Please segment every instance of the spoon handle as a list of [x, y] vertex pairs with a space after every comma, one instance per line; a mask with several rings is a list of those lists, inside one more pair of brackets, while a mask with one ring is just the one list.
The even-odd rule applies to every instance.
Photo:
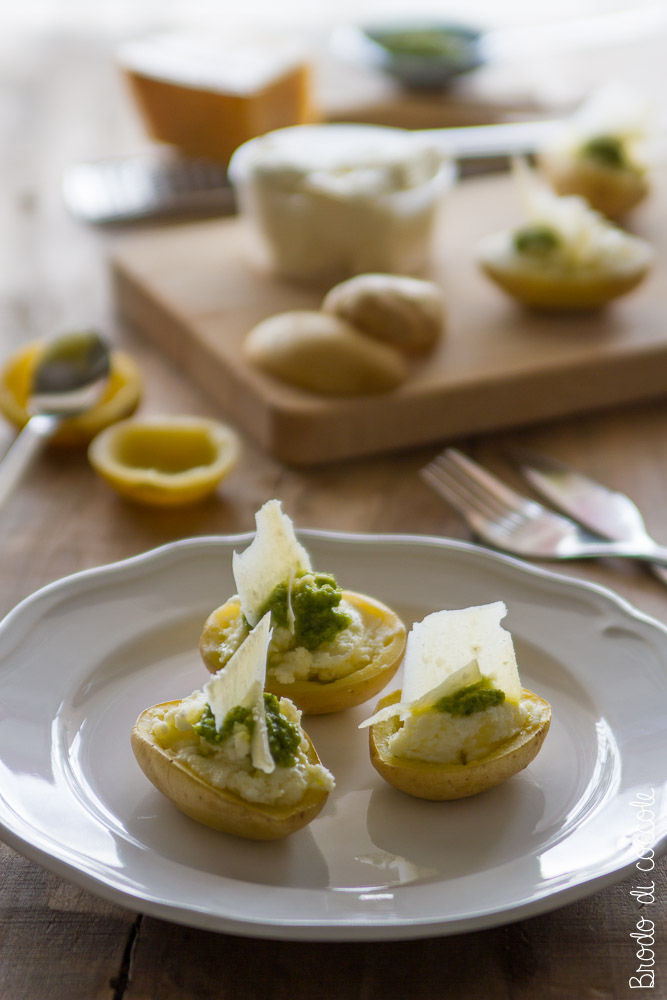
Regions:
[[0, 462], [0, 506], [4, 503], [47, 441], [57, 429], [62, 420], [58, 415], [40, 414], [30, 418], [21, 431]]

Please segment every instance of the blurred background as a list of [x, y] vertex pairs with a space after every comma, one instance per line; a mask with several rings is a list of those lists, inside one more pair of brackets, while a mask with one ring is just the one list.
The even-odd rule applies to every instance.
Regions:
[[[11, 270], [26, 238], [18, 232], [27, 210], [47, 222], [64, 225], [61, 182], [64, 170], [79, 162], [151, 152], [153, 146], [116, 60], [120, 43], [174, 28], [217, 33], [226, 40], [288, 38], [301, 42], [312, 67], [314, 102], [322, 119], [362, 121], [416, 128], [526, 120], [566, 114], [597, 87], [618, 80], [650, 99], [659, 118], [665, 116], [667, 4], [651, 2], [622, 3], [617, 0], [547, 0], [539, 4], [508, 0], [501, 4], [488, 0], [375, 0], [219, 0], [4, 0], [0, 5], [0, 123], [6, 140], [0, 153], [0, 170], [21, 186], [20, 198], [0, 195], [0, 211]], [[488, 43], [489, 61], [472, 72], [457, 77], [446, 87], [410, 89], [366, 61], [350, 41], [355, 26], [403, 19], [467, 23], [478, 29]], [[62, 302], [51, 308], [56, 321], [77, 322], [80, 313], [68, 289], [81, 281], [59, 246], [30, 248], [37, 271], [58, 272], [63, 290]], [[27, 317], [29, 327], [44, 328], [43, 316]], [[67, 106], [68, 116], [57, 113]]]
[[[0, 13], [0, 68], [5, 74], [24, 59], [30, 60], [30, 48], [60, 35], [61, 43], [86, 37], [96, 47], [95, 57], [112, 52], [116, 42], [155, 31], [189, 29], [221, 32], [226, 38], [292, 37], [306, 44], [315, 62], [316, 90], [327, 117], [357, 117], [391, 119], [391, 124], [478, 123], [570, 105], [613, 74], [646, 92], [661, 93], [665, 83], [664, 60], [650, 55], [663, 52], [667, 31], [667, 4], [653, 2], [624, 3], [619, 0], [545, 0], [539, 4], [508, 0], [501, 4], [488, 0], [286, 0], [247, 0], [241, 4], [226, 0], [27, 0], [18, 4], [5, 0]], [[406, 20], [468, 23], [489, 37], [489, 62], [477, 71], [460, 78], [443, 94], [429, 96], [427, 113], [414, 106], [407, 122], [400, 121], [400, 109], [381, 107], [396, 98], [395, 82], [368, 71], [344, 31], [352, 25]], [[442, 105], [434, 115], [434, 103]]]

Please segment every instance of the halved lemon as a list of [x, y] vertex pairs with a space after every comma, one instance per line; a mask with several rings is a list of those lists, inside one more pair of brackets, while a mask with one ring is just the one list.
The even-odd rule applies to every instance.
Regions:
[[[65, 421], [51, 440], [56, 445], [75, 446], [86, 445], [95, 435], [114, 422], [129, 416], [136, 410], [142, 396], [143, 382], [139, 368], [129, 355], [121, 351], [111, 351], [109, 382], [99, 403], [86, 412]], [[30, 416], [27, 408], [34, 372], [45, 344], [43, 341], [35, 341], [14, 353], [0, 370], [0, 411], [11, 423], [20, 428], [27, 422]]]
[[123, 497], [142, 504], [167, 507], [185, 505], [199, 501], [214, 492], [218, 484], [236, 463], [240, 450], [238, 435], [228, 426], [208, 418], [185, 415], [157, 415], [127, 419], [109, 427], [94, 438], [88, 449], [89, 461], [98, 474]]
[[[142, 712], [132, 730], [131, 739], [132, 748], [138, 763], [150, 781], [183, 812], [196, 821], [218, 830], [251, 839], [264, 840], [283, 838], [311, 822], [323, 807], [328, 797], [328, 790], [323, 787], [309, 787], [302, 798], [293, 805], [269, 805], [247, 801], [237, 794], [211, 785], [175, 757], [174, 752], [159, 745], [153, 735], [153, 727], [177, 702], [169, 702], [154, 706]], [[320, 760], [310, 738], [304, 733], [307, 745], [305, 753], [310, 764], [319, 764]]]
[[[374, 629], [378, 636], [376, 652], [368, 664], [334, 680], [297, 679], [290, 683], [279, 682], [268, 670], [265, 689], [279, 697], [287, 697], [306, 715], [334, 713], [362, 703], [379, 693], [389, 682], [397, 671], [404, 653], [406, 638], [405, 626], [396, 613], [380, 602], [365, 595], [343, 590], [342, 597], [358, 611], [369, 633]], [[239, 599], [231, 599], [210, 614], [204, 625], [200, 641], [200, 652], [207, 669], [213, 673], [221, 669], [218, 650], [227, 633], [241, 614]]]
[[[520, 731], [482, 757], [467, 764], [444, 764], [397, 757], [388, 748], [389, 739], [402, 724], [396, 716], [369, 726], [369, 746], [371, 762], [380, 775], [392, 786], [412, 796], [429, 800], [452, 800], [472, 796], [500, 784], [527, 766], [541, 749], [551, 722], [551, 708], [548, 701], [523, 688], [521, 702], [528, 710], [527, 721]], [[379, 701], [378, 710], [400, 700], [401, 691], [395, 691]]]

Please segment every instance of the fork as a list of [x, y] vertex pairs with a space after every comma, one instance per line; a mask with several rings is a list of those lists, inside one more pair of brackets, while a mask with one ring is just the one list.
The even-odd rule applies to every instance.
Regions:
[[422, 478], [460, 514], [478, 537], [493, 546], [523, 557], [559, 560], [586, 558], [627, 558], [667, 565], [667, 549], [649, 539], [633, 542], [616, 542], [599, 540], [569, 519], [550, 510], [538, 502], [516, 492], [455, 448], [447, 448], [419, 472]]

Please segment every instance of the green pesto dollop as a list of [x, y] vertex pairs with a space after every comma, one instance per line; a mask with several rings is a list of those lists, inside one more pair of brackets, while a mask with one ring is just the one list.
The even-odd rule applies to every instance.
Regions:
[[539, 224], [535, 224], [519, 229], [514, 233], [513, 240], [515, 250], [522, 254], [540, 258], [548, 256], [560, 246], [560, 239], [555, 230], [548, 226]]
[[332, 575], [319, 573], [315, 574], [309, 573], [297, 578], [290, 589], [286, 583], [279, 584], [274, 590], [262, 610], [261, 615], [271, 611], [273, 625], [290, 628], [290, 605], [294, 618], [294, 633], [296, 645], [312, 651], [335, 638], [338, 633], [350, 625], [351, 617], [339, 608], [342, 592]]
[[404, 56], [434, 58], [457, 64], [463, 63], [469, 60], [472, 46], [471, 34], [454, 28], [438, 27], [416, 27], [396, 30], [385, 29], [366, 32], [368, 37], [395, 56]]
[[289, 721], [281, 712], [278, 697], [268, 692], [264, 692], [264, 701], [268, 734], [268, 740], [271, 754], [277, 766], [286, 767], [293, 766], [296, 760], [296, 753], [299, 747], [301, 739], [301, 733], [298, 725]]
[[601, 165], [619, 169], [628, 166], [623, 143], [618, 137], [610, 135], [599, 135], [588, 140], [580, 149], [580, 155], [587, 159], [593, 160]]
[[193, 727], [196, 733], [208, 742], [218, 745], [226, 741], [231, 735], [237, 723], [246, 727], [250, 735], [254, 728], [254, 721], [252, 709], [242, 706], [236, 706], [229, 711], [225, 717], [221, 727], [217, 729], [214, 715], [209, 705], [206, 704], [198, 722]]
[[503, 703], [505, 699], [504, 691], [492, 687], [488, 678], [482, 678], [482, 680], [470, 685], [463, 687], [451, 695], [445, 696], [437, 701], [434, 706], [437, 711], [446, 712], [455, 716], [468, 716], [483, 710]]
[[[294, 766], [296, 755], [301, 739], [299, 726], [289, 721], [281, 712], [278, 697], [268, 692], [264, 692], [264, 703], [270, 752], [276, 765], [284, 767]], [[211, 744], [219, 746], [231, 736], [237, 724], [245, 726], [251, 736], [255, 725], [252, 709], [242, 706], [236, 706], [227, 713], [220, 728], [216, 727], [215, 718], [210, 706], [206, 704], [199, 720], [193, 727], [197, 734]]]

